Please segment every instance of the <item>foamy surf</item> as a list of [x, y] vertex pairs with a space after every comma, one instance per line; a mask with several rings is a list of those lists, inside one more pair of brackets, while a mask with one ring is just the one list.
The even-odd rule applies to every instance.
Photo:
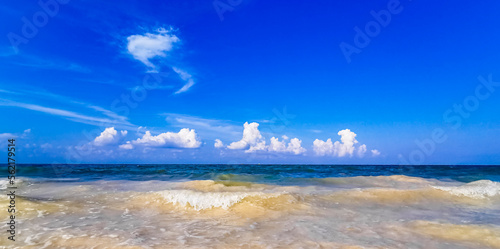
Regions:
[[[217, 166], [203, 166], [201, 174], [194, 174], [198, 169], [194, 166], [150, 166], [155, 169], [164, 167], [183, 176], [177, 178], [170, 175], [148, 180], [120, 178], [115, 175], [110, 179], [98, 176], [85, 182], [88, 172], [68, 174], [68, 181], [47, 177], [27, 178], [18, 185], [19, 223], [22, 228], [22, 237], [13, 247], [5, 237], [0, 237], [0, 247], [13, 248], [107, 248], [461, 248], [495, 248], [500, 226], [498, 177], [493, 176], [485, 180], [468, 183], [459, 182], [448, 176], [441, 181], [439, 175], [428, 178], [384, 173], [368, 176], [344, 174], [349, 177], [333, 177], [341, 174], [328, 174], [329, 169], [318, 166], [303, 166], [304, 171], [298, 171], [292, 167], [258, 166], [259, 174], [239, 173], [252, 166], [232, 166], [222, 170]], [[0, 200], [1, 206], [8, 206], [5, 194]], [[1, 220], [0, 229], [7, 230], [7, 223]], [[332, 171], [344, 171], [342, 167], [330, 167]], [[116, 174], [120, 174], [125, 167], [117, 167]], [[323, 172], [316, 178], [316, 172]], [[179, 167], [187, 167], [186, 172]], [[489, 168], [488, 172], [497, 172]]]
[[6, 189], [8, 184], [9, 184], [9, 181], [7, 180], [2, 180], [4, 179], [0, 180], [0, 190], [5, 189]]
[[383, 188], [374, 187], [360, 188], [352, 188], [345, 190], [335, 191], [320, 198], [338, 203], [348, 203], [351, 205], [358, 205], [362, 203], [369, 204], [377, 203], [380, 204], [405, 205], [423, 206], [432, 205], [436, 206], [457, 205], [473, 205], [471, 206], [499, 205], [497, 197], [500, 197], [500, 183], [487, 180], [483, 180], [457, 186], [449, 186], [451, 183], [442, 182], [438, 185], [425, 184], [419, 187], [412, 185], [405, 185], [406, 188], [401, 188], [401, 184], [397, 187]]
[[277, 197], [281, 194], [267, 194], [256, 192], [202, 192], [190, 190], [167, 190], [165, 191], [158, 192], [167, 202], [180, 205], [186, 207], [190, 207], [196, 210], [204, 210], [214, 208], [221, 208], [226, 210], [235, 204], [240, 202], [244, 199], [248, 197], [257, 197], [264, 199], [275, 197]]
[[433, 186], [433, 188], [444, 191], [456, 196], [462, 196], [472, 198], [481, 199], [493, 197], [500, 195], [500, 183], [487, 180], [480, 180], [456, 187], [438, 186]]

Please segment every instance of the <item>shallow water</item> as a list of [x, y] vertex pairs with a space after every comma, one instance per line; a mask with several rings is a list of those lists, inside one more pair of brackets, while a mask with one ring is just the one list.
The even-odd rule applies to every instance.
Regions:
[[[8, 241], [5, 235], [0, 238], [0, 245], [9, 248], [252, 248], [500, 248], [500, 166], [405, 166], [247, 165], [20, 165], [18, 169], [17, 230], [16, 242]], [[6, 231], [8, 218], [5, 211], [0, 228]], [[0, 187], [5, 193], [6, 176], [2, 175]], [[0, 205], [8, 207], [6, 195], [2, 194]]]

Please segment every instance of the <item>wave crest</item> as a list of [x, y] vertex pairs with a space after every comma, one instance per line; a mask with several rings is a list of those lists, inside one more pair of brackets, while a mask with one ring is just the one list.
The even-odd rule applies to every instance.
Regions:
[[433, 188], [444, 191], [456, 196], [463, 196], [478, 199], [488, 198], [500, 195], [500, 183], [487, 180], [481, 180], [473, 182], [461, 186], [455, 187], [433, 186]]
[[216, 208], [228, 209], [235, 204], [240, 202], [244, 199], [248, 197], [258, 197], [261, 199], [265, 199], [274, 197], [278, 197], [280, 194], [273, 193], [267, 194], [259, 192], [201, 192], [190, 190], [166, 190], [166, 191], [157, 192], [168, 202], [185, 206], [189, 206], [197, 210], [203, 210], [207, 209]]

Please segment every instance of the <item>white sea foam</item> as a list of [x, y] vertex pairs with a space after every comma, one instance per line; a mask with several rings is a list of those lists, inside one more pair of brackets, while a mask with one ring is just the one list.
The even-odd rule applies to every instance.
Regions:
[[15, 186], [30, 185], [32, 181], [33, 178], [21, 177], [16, 176], [14, 180], [13, 178], [14, 185], [10, 185], [10, 180], [6, 179], [8, 178], [6, 176], [5, 179], [0, 179], [0, 189], [5, 189], [9, 186]]
[[433, 188], [448, 192], [453, 195], [460, 196], [464, 196], [479, 199], [492, 197], [500, 195], [500, 182], [495, 182], [488, 180], [480, 180], [456, 187], [433, 186]]
[[8, 180], [0, 180], [0, 189], [6, 189], [8, 184]]
[[[1, 179], [0, 182], [0, 189], [7, 189], [7, 188], [9, 185], [9, 180], [5, 179]], [[15, 186], [23, 182], [23, 180], [17, 178], [14, 180], [16, 185], [12, 185]]]
[[189, 190], [168, 190], [164, 191], [158, 192], [166, 201], [184, 206], [187, 206], [188, 204], [196, 210], [201, 210], [215, 208], [220, 208], [227, 209], [247, 197], [254, 196], [258, 196], [264, 198], [275, 197], [280, 194], [266, 194], [259, 192], [201, 192]]

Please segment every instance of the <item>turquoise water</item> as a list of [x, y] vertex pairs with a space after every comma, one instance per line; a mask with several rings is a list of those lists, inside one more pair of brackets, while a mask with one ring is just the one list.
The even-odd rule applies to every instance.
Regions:
[[[61, 178], [77, 178], [84, 181], [100, 179], [121, 179], [142, 181], [147, 180], [169, 180], [176, 179], [209, 180], [216, 179], [222, 175], [232, 174], [237, 178], [249, 177], [260, 182], [269, 182], [285, 184], [289, 181], [296, 182], [300, 178], [354, 177], [359, 176], [379, 176], [402, 175], [425, 178], [432, 178], [442, 180], [453, 180], [463, 182], [470, 182], [480, 180], [500, 181], [500, 166], [472, 166], [468, 165], [450, 166], [443, 165], [411, 166], [386, 165], [382, 166], [358, 165], [223, 165], [211, 164], [207, 165], [191, 164], [176, 165], [148, 164], [85, 164], [69, 165], [25, 164], [18, 166], [18, 175], [28, 177]], [[6, 171], [1, 171], [0, 176], [7, 176]]]

